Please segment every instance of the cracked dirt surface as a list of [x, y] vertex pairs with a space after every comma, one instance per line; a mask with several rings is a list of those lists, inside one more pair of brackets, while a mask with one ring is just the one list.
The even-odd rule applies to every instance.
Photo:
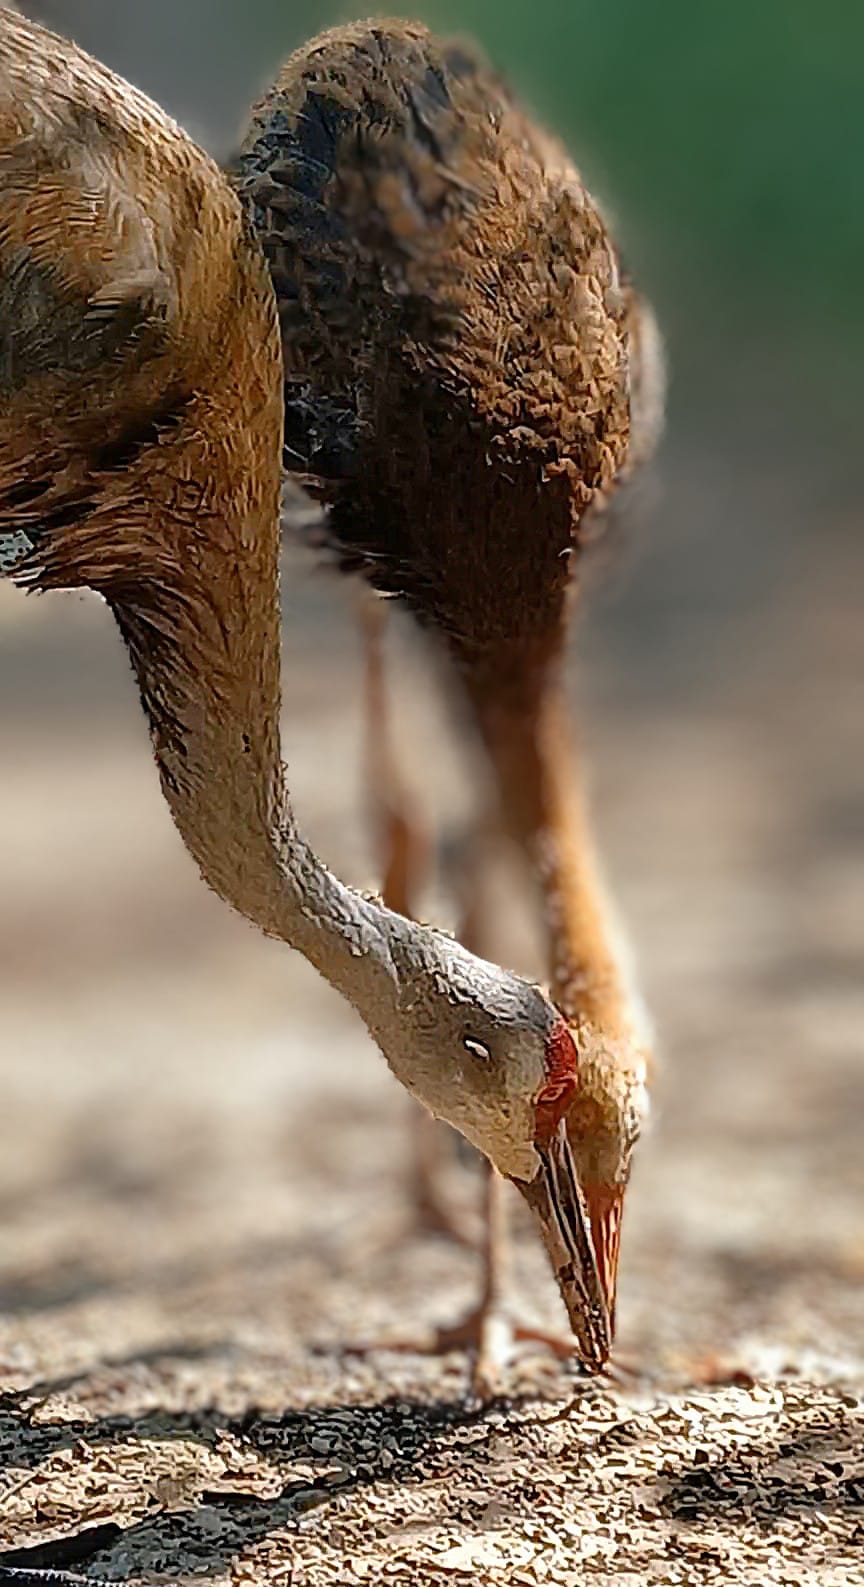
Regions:
[[[610, 867], [636, 942], [664, 1045], [654, 1126], [641, 1152], [625, 1225], [619, 1355], [637, 1371], [623, 1386], [590, 1384], [527, 1354], [491, 1408], [467, 1400], [463, 1359], [344, 1352], [351, 1339], [394, 1337], [456, 1316], [472, 1297], [473, 1255], [410, 1231], [403, 1197], [407, 1103], [349, 1015], [295, 957], [231, 917], [200, 886], [162, 809], [125, 667], [105, 613], [89, 600], [28, 604], [3, 589], [0, 964], [3, 1105], [0, 1123], [0, 1556], [120, 1578], [300, 1584], [413, 1583], [774, 1583], [837, 1587], [863, 1580], [861, 1279], [864, 1272], [861, 1148], [863, 984], [853, 945], [862, 892], [862, 765], [838, 749], [852, 736], [863, 642], [848, 573], [794, 586], [735, 637], [750, 659], [695, 696], [621, 687], [621, 660], [597, 664], [591, 691], [594, 786]], [[358, 812], [357, 663], [348, 622], [333, 626], [330, 593], [299, 581], [286, 677], [287, 748], [300, 812], [324, 855], [355, 881], [371, 880]], [[456, 754], [441, 751], [422, 655], [406, 648], [400, 668], [405, 746], [424, 796], [455, 823], [466, 802]], [[557, 1322], [557, 1299], [529, 1230], [521, 1226], [514, 1291], [540, 1320]], [[500, 910], [510, 956], [532, 970], [533, 939], [512, 902]], [[474, 1165], [450, 1153], [449, 1192], [470, 1209], [480, 1196]]]

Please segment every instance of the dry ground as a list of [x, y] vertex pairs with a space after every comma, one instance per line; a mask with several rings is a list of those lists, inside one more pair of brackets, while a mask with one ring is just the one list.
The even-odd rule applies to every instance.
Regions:
[[[864, 987], [852, 946], [862, 898], [862, 765], [851, 760], [862, 634], [847, 573], [804, 580], [732, 634], [715, 685], [690, 696], [628, 681], [625, 660], [596, 666], [591, 693], [594, 784], [610, 866], [636, 938], [664, 1049], [654, 1127], [641, 1153], [625, 1230], [620, 1353], [645, 1371], [629, 1388], [586, 1386], [532, 1357], [514, 1369], [507, 1399], [487, 1409], [465, 1399], [465, 1362], [386, 1353], [352, 1359], [340, 1347], [359, 1336], [390, 1338], [454, 1316], [469, 1302], [476, 1269], [470, 1253], [410, 1233], [403, 1192], [406, 1103], [349, 1014], [288, 950], [261, 940], [200, 887], [161, 806], [127, 675], [105, 613], [92, 601], [26, 602], [1, 589], [0, 1014], [2, 1037], [0, 1188], [0, 1555], [120, 1577], [307, 1584], [519, 1583], [847, 1584], [862, 1580], [862, 1307], [861, 1039]], [[304, 579], [295, 586], [286, 695], [287, 744], [301, 812], [324, 854], [354, 880], [370, 880], [357, 809], [356, 658], [348, 625], [332, 626], [332, 595]], [[452, 820], [465, 802], [456, 756], [442, 754], [422, 657], [407, 651], [400, 673], [416, 782]], [[558, 1302], [529, 1232], [523, 1230], [514, 1290], [554, 1323]], [[451, 1194], [470, 1206], [479, 1189], [472, 1166], [452, 1161]], [[514, 956], [530, 962], [531, 943], [516, 909], [503, 910]]]

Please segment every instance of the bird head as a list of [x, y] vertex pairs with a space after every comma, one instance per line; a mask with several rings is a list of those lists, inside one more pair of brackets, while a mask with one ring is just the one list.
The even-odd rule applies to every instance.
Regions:
[[578, 1085], [570, 1097], [566, 1113], [566, 1129], [575, 1169], [585, 1200], [605, 1303], [614, 1333], [618, 1260], [623, 1207], [633, 1154], [648, 1108], [648, 1060], [638, 1041], [627, 1036], [614, 1040], [602, 1037], [585, 1024], [567, 1027], [578, 1050]]
[[383, 1025], [370, 1026], [396, 1076], [436, 1116], [451, 1124], [485, 1155], [502, 1176], [514, 1183], [531, 1209], [550, 1260], [584, 1366], [599, 1373], [609, 1359], [611, 1333], [586, 1202], [566, 1130], [566, 1117], [580, 1086], [580, 1052], [562, 1015], [538, 987], [472, 954], [441, 932], [414, 927], [394, 916], [398, 926], [391, 945], [399, 994]]

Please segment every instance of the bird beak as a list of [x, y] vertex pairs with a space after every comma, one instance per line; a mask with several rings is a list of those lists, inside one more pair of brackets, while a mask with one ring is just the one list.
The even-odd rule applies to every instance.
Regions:
[[598, 1271], [613, 1334], [615, 1323], [617, 1276], [624, 1191], [622, 1186], [592, 1185], [585, 1186], [585, 1198], [589, 1214]]
[[592, 1374], [600, 1373], [607, 1364], [611, 1350], [612, 1330], [604, 1287], [598, 1267], [585, 1197], [580, 1187], [563, 1119], [545, 1146], [535, 1146], [542, 1166], [532, 1181], [514, 1181], [539, 1223], [543, 1238], [577, 1344], [577, 1351], [584, 1367]]

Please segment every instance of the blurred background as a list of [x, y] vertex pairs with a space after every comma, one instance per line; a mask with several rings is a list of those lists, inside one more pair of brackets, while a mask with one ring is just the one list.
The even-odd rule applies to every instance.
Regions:
[[[414, 8], [436, 28], [474, 33], [536, 112], [564, 138], [615, 220], [629, 266], [656, 304], [672, 368], [667, 439], [657, 466], [619, 515], [590, 590], [572, 665], [604, 854], [635, 945], [661, 1038], [655, 1126], [637, 1167], [624, 1243], [621, 1324], [626, 1347], [648, 1359], [737, 1350], [762, 1365], [794, 1359], [838, 1373], [853, 1347], [852, 1294], [864, 1266], [860, 1160], [864, 773], [861, 738], [861, 372], [864, 343], [861, 69], [864, 9], [853, 0], [729, 0], [721, 7], [637, 0], [456, 0]], [[473, 1261], [465, 1251], [369, 1248], [369, 1228], [398, 1226], [406, 1105], [348, 1011], [284, 947], [264, 941], [204, 892], [162, 806], [128, 667], [105, 610], [92, 598], [31, 600], [0, 586], [0, 1017], [3, 1103], [0, 1116], [6, 1368], [13, 1376], [166, 1337], [215, 1330], [262, 1350], [434, 1313], [445, 1319], [471, 1291]], [[307, 0], [31, 0], [23, 8], [74, 37], [155, 97], [220, 157], [234, 149], [247, 105], [291, 49], [316, 30], [355, 14]], [[356, 883], [374, 880], [361, 803], [357, 648], [350, 589], [295, 555], [286, 570], [285, 746], [301, 816], [327, 860]], [[450, 740], [425, 654], [397, 624], [399, 712], [407, 773], [434, 818], [450, 831], [469, 802], [462, 753]], [[506, 910], [513, 959], [537, 970], [533, 939], [518, 896]], [[456, 1169], [455, 1193], [473, 1196], [471, 1177]]]

